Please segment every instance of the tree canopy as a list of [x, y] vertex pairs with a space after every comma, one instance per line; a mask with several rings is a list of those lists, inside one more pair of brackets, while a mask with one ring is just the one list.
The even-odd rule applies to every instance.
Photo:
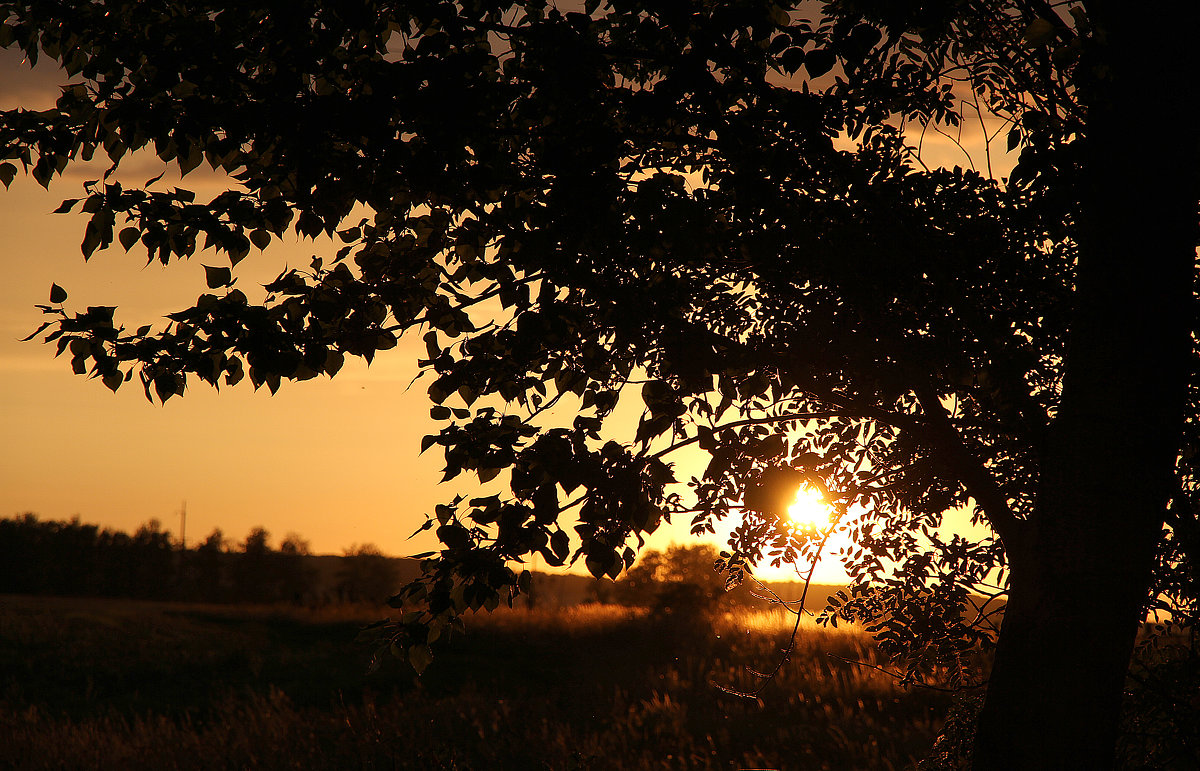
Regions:
[[[964, 613], [975, 593], [1013, 589], [976, 755], [976, 767], [1012, 767], [1016, 733], [1046, 768], [1069, 756], [1109, 764], [1121, 681], [1139, 614], [1164, 596], [1179, 614], [1196, 611], [1194, 455], [1178, 456], [1192, 362], [1196, 147], [1181, 149], [1183, 177], [1139, 166], [1119, 128], [1147, 100], [1167, 115], [1183, 100], [1184, 41], [1167, 29], [1150, 44], [1123, 30], [1117, 8], [1105, 2], [816, 3], [587, 1], [572, 7], [530, 2], [114, 2], [0, 3], [0, 43], [64, 68], [63, 92], [54, 109], [0, 113], [0, 180], [9, 183], [20, 166], [45, 186], [73, 162], [106, 155], [112, 168], [60, 209], [89, 212], [82, 254], [117, 246], [161, 263], [204, 255], [208, 291], [162, 326], [126, 326], [109, 306], [69, 310], [63, 289], [52, 287], [43, 339], [114, 391], [135, 377], [151, 399], [182, 395], [190, 382], [276, 388], [284, 381], [336, 375], [348, 355], [370, 360], [406, 332], [423, 335], [428, 354], [419, 362], [441, 429], [421, 445], [446, 457], [446, 481], [470, 471], [488, 488], [438, 507], [427, 523], [443, 545], [395, 601], [409, 609], [393, 628], [395, 648], [421, 668], [438, 636], [463, 613], [509, 601], [524, 585], [520, 562], [536, 554], [554, 566], [580, 559], [594, 575], [616, 577], [634, 563], [636, 547], [666, 519], [689, 518], [698, 535], [731, 518], [738, 523], [719, 560], [732, 582], [761, 562], [811, 562], [827, 540], [788, 525], [784, 504], [800, 482], [822, 490], [857, 545], [843, 557], [857, 587], [837, 615], [865, 620], [913, 675], [930, 666], [951, 667], [999, 634], [988, 613]], [[1003, 180], [987, 169], [931, 167], [922, 160], [923, 137], [970, 123], [1020, 158]], [[261, 291], [236, 286], [239, 263], [288, 231], [341, 241], [309, 266], [288, 266]], [[204, 164], [229, 176], [229, 190], [205, 202], [182, 186], [120, 185], [114, 171], [136, 153], [152, 153], [185, 176]], [[1104, 698], [1093, 699], [1068, 656], [1069, 642], [1044, 617], [1062, 612], [1062, 625], [1103, 639]], [[698, 479], [676, 479], [671, 452], [695, 445], [712, 459]], [[940, 531], [946, 511], [968, 506], [992, 536]], [[621, 435], [613, 411], [632, 399], [643, 412], [633, 436]], [[1056, 694], [1040, 712], [1019, 705], [1040, 687]], [[1064, 718], [1071, 699], [1104, 704]], [[1109, 595], [1115, 610], [1100, 612], [1087, 591]], [[1144, 256], [1135, 270], [1121, 269], [1135, 248]]]

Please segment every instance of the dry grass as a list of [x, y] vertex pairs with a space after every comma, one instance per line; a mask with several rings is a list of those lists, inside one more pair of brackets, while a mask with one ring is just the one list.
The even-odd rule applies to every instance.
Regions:
[[559, 611], [516, 611], [472, 618], [466, 635], [455, 638], [419, 681], [397, 665], [366, 675], [369, 646], [352, 642], [359, 626], [377, 615], [372, 609], [306, 611], [98, 601], [0, 598], [0, 767], [119, 769], [356, 769], [694, 769], [765, 768], [796, 769], [906, 769], [930, 748], [947, 701], [940, 693], [901, 690], [890, 676], [830, 656], [880, 664], [868, 640], [854, 629], [827, 630], [805, 623], [791, 659], [757, 700], [734, 697], [713, 685], [747, 687], [757, 683], [746, 668], [774, 668], [791, 628], [780, 615], [740, 613], [711, 620], [654, 618], [626, 609], [588, 605]]

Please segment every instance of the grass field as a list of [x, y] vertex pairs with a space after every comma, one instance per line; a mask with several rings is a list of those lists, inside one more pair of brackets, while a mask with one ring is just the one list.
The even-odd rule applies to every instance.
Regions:
[[677, 768], [902, 769], [929, 751], [949, 701], [942, 692], [900, 689], [888, 675], [829, 656], [880, 664], [867, 638], [853, 630], [826, 630], [805, 624], [792, 659], [757, 701], [730, 696], [713, 685], [751, 686], [746, 667], [772, 669], [788, 636], [784, 618], [746, 612], [705, 623], [653, 618], [625, 609], [594, 605], [559, 611], [515, 611], [474, 618], [419, 680], [396, 663], [367, 674], [371, 645], [354, 641], [361, 626], [379, 615], [371, 609], [314, 611], [77, 599], [0, 597], [0, 768], [41, 769], [243, 769], [672, 769]]

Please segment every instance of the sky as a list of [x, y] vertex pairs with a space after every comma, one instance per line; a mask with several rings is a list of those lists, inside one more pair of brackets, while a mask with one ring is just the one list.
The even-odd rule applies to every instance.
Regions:
[[[178, 537], [186, 506], [186, 539], [192, 544], [219, 528], [234, 545], [256, 526], [267, 528], [275, 544], [290, 532], [308, 540], [314, 553], [341, 553], [352, 545], [371, 543], [398, 557], [436, 547], [429, 533], [409, 539], [435, 505], [453, 496], [455, 489], [438, 485], [443, 458], [435, 451], [419, 456], [420, 437], [435, 431], [423, 382], [412, 383], [424, 347], [417, 334], [403, 339], [396, 348], [380, 355], [370, 367], [352, 357], [336, 378], [287, 383], [272, 397], [267, 390], [253, 391], [248, 380], [219, 392], [193, 379], [186, 395], [163, 404], [148, 402], [136, 378], [113, 394], [98, 381], [72, 374], [68, 357], [53, 358], [53, 349], [36, 341], [20, 342], [42, 322], [35, 304], [47, 302], [52, 282], [66, 289], [68, 312], [92, 305], [118, 305], [117, 320], [130, 328], [161, 321], [164, 314], [189, 306], [205, 288], [202, 264], [226, 264], [211, 252], [165, 267], [115, 246], [84, 261], [79, 247], [87, 215], [51, 213], [63, 199], [82, 197], [84, 180], [99, 178], [105, 168], [97, 163], [71, 167], [46, 190], [20, 174], [7, 192], [0, 189], [0, 270], [0, 426], [0, 517], [32, 512], [44, 520], [73, 518], [131, 532], [153, 518]], [[66, 74], [41, 65], [31, 72], [12, 51], [0, 50], [0, 108], [44, 109], [53, 103]], [[314, 254], [330, 257], [336, 246], [292, 237], [253, 254], [238, 266], [239, 286], [254, 298], [253, 285], [269, 281], [287, 266], [306, 267]], [[962, 151], [942, 137], [928, 136], [925, 159], [931, 164], [966, 165]], [[162, 163], [150, 155], [122, 165], [121, 180], [137, 185], [165, 170]], [[222, 190], [226, 180], [202, 166], [183, 183], [204, 201]], [[695, 542], [684, 520], [664, 527], [649, 540], [649, 548]], [[675, 476], [685, 479], [702, 471], [703, 457], [683, 458]], [[840, 581], [844, 574], [833, 565], [818, 571], [817, 580]], [[978, 145], [978, 130], [967, 126], [963, 144]], [[160, 188], [179, 176], [170, 169]], [[765, 570], [764, 577], [785, 578], [786, 574]], [[632, 437], [636, 411], [627, 416]]]

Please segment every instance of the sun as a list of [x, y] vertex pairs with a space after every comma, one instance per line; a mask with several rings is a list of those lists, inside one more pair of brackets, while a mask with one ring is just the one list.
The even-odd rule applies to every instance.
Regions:
[[789, 521], [798, 527], [820, 530], [828, 527], [831, 523], [833, 509], [824, 499], [820, 492], [807, 485], [802, 485], [797, 491], [794, 502], [788, 506], [787, 513]]

